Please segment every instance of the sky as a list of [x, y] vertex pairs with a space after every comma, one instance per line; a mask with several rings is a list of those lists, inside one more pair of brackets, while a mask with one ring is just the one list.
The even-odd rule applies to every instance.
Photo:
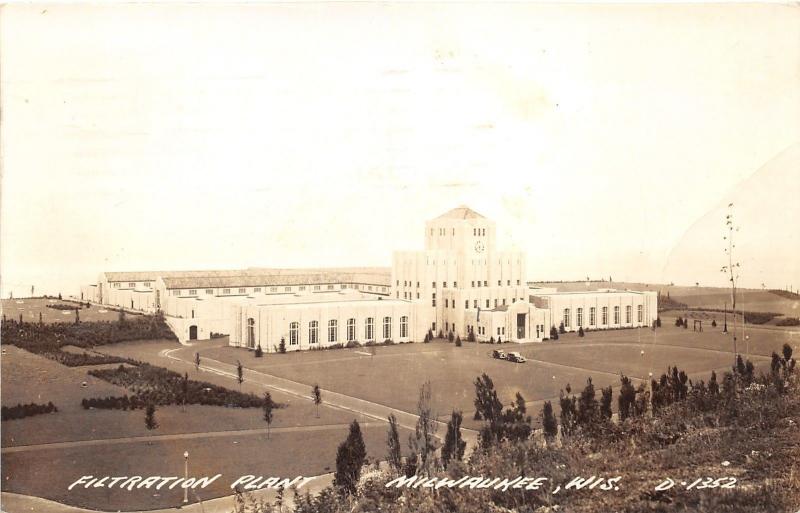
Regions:
[[105, 270], [391, 265], [392, 250], [422, 249], [424, 221], [463, 204], [497, 221], [499, 247], [527, 251], [530, 280], [571, 280], [612, 276], [615, 281], [725, 285], [722, 237], [728, 204], [748, 203], [736, 212], [742, 286], [800, 287], [798, 211], [800, 184], [800, 7], [787, 5], [420, 4], [369, 3], [235, 4], [10, 5], [0, 7], [0, 154], [2, 169], [0, 216], [0, 294], [72, 293]]

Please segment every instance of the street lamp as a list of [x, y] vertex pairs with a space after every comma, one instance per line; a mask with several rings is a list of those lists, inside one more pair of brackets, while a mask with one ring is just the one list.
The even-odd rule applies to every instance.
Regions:
[[[189, 454], [187, 450], [183, 454], [185, 461], [184, 483], [189, 480], [188, 479], [188, 460]], [[188, 503], [188, 488], [184, 486], [184, 495], [183, 502], [184, 504]]]

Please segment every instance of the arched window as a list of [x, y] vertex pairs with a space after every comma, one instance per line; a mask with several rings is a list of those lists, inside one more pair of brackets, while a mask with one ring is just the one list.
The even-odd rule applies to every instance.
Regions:
[[356, 335], [356, 321], [353, 317], [347, 320], [347, 342], [355, 341]]
[[384, 317], [383, 322], [383, 340], [392, 339], [392, 317]]
[[576, 311], [576, 324], [579, 328], [583, 326], [583, 308], [577, 308]]
[[295, 345], [299, 344], [299, 322], [292, 322], [289, 326], [289, 341], [290, 345]]
[[564, 309], [563, 319], [563, 323], [565, 328], [569, 328], [570, 326], [570, 321], [571, 313], [569, 308], [565, 308], [567, 309]]
[[401, 316], [400, 321], [400, 338], [404, 338], [408, 337], [408, 317], [406, 316]]
[[318, 341], [318, 321], [314, 320], [309, 322], [309, 344], [316, 344]]
[[365, 320], [365, 342], [368, 341], [374, 340], [374, 319], [370, 317]]
[[255, 348], [255, 322], [254, 318], [247, 318], [247, 346], [251, 348]]
[[328, 325], [328, 342], [333, 343], [337, 341], [338, 335], [338, 321], [334, 319], [333, 320], [329, 320]]

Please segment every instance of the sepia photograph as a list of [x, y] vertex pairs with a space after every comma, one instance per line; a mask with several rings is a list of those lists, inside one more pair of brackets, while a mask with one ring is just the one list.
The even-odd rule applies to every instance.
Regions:
[[259, 2], [13, 2], [0, 5], [0, 388], [0, 511], [7, 513], [800, 513], [800, 79], [800, 8], [797, 3], [263, 1]]

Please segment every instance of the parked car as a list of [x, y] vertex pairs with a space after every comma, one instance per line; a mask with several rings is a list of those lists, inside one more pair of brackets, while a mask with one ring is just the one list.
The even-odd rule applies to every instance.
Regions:
[[506, 359], [507, 357], [506, 353], [504, 351], [498, 350], [493, 350], [492, 353], [492, 357], [496, 359]]
[[520, 353], [516, 352], [509, 352], [506, 357], [507, 360], [511, 362], [520, 363], [524, 363], [527, 361], [526, 360]]

